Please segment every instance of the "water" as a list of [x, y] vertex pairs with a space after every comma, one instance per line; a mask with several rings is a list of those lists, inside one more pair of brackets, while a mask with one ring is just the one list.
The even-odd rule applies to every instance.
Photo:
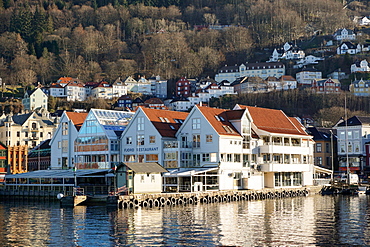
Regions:
[[370, 234], [369, 214], [370, 196], [318, 196], [288, 198], [258, 201], [247, 201], [213, 204], [206, 204], [146, 209], [130, 209], [124, 210], [107, 208], [103, 206], [80, 206], [73, 208], [60, 208], [59, 203], [31, 202], [0, 202], [0, 209], [0, 246], [81, 246], [85, 247], [102, 246], [222, 246], [226, 245], [241, 246], [361, 246], [370, 245]]

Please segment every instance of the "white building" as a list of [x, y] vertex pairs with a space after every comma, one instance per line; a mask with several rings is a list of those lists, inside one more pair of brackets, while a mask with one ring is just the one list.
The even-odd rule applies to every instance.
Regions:
[[173, 152], [165, 152], [163, 148], [168, 145], [166, 143], [170, 141], [176, 140], [175, 135], [179, 127], [188, 115], [188, 113], [154, 109], [139, 107], [131, 121], [127, 127], [126, 131], [121, 135], [121, 152], [122, 156], [121, 160], [125, 163], [132, 162], [140, 163], [157, 162], [165, 168], [177, 168], [179, 160], [178, 158], [178, 154]]
[[304, 66], [314, 64], [318, 64], [318, 61], [322, 61], [325, 59], [321, 57], [317, 57], [312, 55], [309, 55], [303, 58], [298, 61], [297, 60], [297, 65], [293, 66], [296, 68], [302, 68]]
[[114, 94], [113, 93], [113, 87], [108, 83], [103, 81], [99, 83], [96, 86], [91, 89], [91, 97], [96, 98], [108, 99], [112, 99]]
[[168, 105], [168, 107], [170, 110], [179, 111], [187, 111], [192, 108], [195, 104], [192, 104], [189, 99], [181, 98], [175, 98], [177, 99], [173, 99]]
[[86, 100], [88, 95], [87, 94], [86, 89], [82, 83], [77, 82], [70, 82], [64, 87], [66, 98], [67, 96], [67, 101], [82, 101]]
[[26, 92], [23, 99], [22, 98], [22, 103], [24, 106], [24, 110], [32, 111], [39, 108], [40, 109], [45, 109], [47, 112], [48, 108], [48, 96], [39, 88], [35, 88], [37, 89], [25, 91]]
[[136, 93], [141, 93], [147, 95], [151, 95], [152, 93], [151, 83], [143, 77], [142, 77], [137, 81], [132, 78], [128, 78], [124, 81], [127, 86], [128, 91]]
[[355, 63], [351, 65], [351, 73], [362, 72], [369, 72], [370, 70], [370, 68], [366, 59], [365, 59], [361, 61], [356, 61]]
[[354, 30], [347, 29], [343, 28], [345, 29], [338, 29], [333, 35], [334, 40], [340, 41], [349, 40], [355, 40], [356, 38], [356, 34], [352, 31]]
[[347, 54], [347, 53], [352, 55], [361, 52], [361, 50], [358, 50], [358, 47], [352, 43], [347, 41], [342, 43], [337, 47], [337, 54], [340, 55]]
[[307, 86], [311, 86], [312, 80], [315, 79], [322, 79], [322, 72], [316, 69], [312, 68], [303, 68], [301, 71], [296, 73], [296, 78], [298, 85], [302, 86], [306, 85]]
[[260, 189], [266, 187], [276, 188], [287, 187], [299, 187], [312, 184], [313, 166], [313, 144], [312, 137], [305, 132], [303, 127], [296, 119], [287, 117], [282, 111], [253, 107], [238, 106], [233, 110], [226, 110], [199, 106], [195, 106], [190, 113], [176, 134], [177, 141], [168, 142], [163, 151], [179, 155], [177, 159], [181, 161], [178, 168], [172, 170], [164, 175], [164, 187], [166, 191], [187, 190], [195, 191], [206, 190]]
[[84, 121], [88, 113], [67, 112], [63, 112], [63, 113], [60, 119], [58, 127], [55, 132], [50, 142], [51, 150], [51, 169], [69, 169], [74, 167], [74, 142], [78, 134], [78, 132]]
[[337, 138], [338, 146], [339, 170], [347, 173], [347, 168], [351, 171], [359, 174], [364, 172], [368, 172], [368, 167], [366, 170], [364, 166], [369, 166], [369, 153], [366, 152], [365, 145], [367, 143], [370, 141], [370, 117], [362, 116], [355, 116], [346, 120], [339, 123], [334, 127], [337, 131]]
[[112, 85], [113, 91], [113, 97], [121, 97], [123, 95], [127, 95], [128, 90], [127, 87], [126, 83], [125, 83], [118, 78]]
[[285, 74], [285, 64], [277, 62], [273, 62], [271, 63], [251, 63], [241, 64], [240, 66], [234, 65], [236, 66], [225, 66], [219, 69], [218, 74], [215, 75], [215, 79], [217, 82], [221, 82], [224, 80], [231, 82], [235, 81], [238, 78], [247, 76], [248, 77], [261, 77], [263, 80], [270, 76], [278, 78]]

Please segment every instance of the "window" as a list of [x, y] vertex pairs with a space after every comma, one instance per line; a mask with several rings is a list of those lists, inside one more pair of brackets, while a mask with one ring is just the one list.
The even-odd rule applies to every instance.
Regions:
[[144, 135], [138, 135], [137, 138], [137, 145], [144, 145], [145, 144], [144, 139]]
[[200, 118], [195, 118], [193, 119], [192, 120], [192, 129], [200, 129]]
[[322, 144], [320, 143], [316, 143], [316, 151], [317, 153], [321, 153], [322, 151]]
[[228, 162], [232, 162], [232, 154], [226, 154], [226, 161]]
[[200, 146], [200, 135], [193, 135], [193, 147], [195, 148], [199, 148]]
[[146, 162], [154, 162], [158, 161], [158, 154], [147, 154], [145, 160], [146, 158]]
[[330, 151], [330, 147], [329, 143], [326, 143], [326, 153], [329, 153]]
[[149, 136], [149, 142], [150, 144], [154, 144], [155, 142], [155, 138], [156, 140], [155, 136]]
[[130, 136], [128, 137], [126, 137], [126, 143], [127, 145], [131, 145], [132, 143], [132, 137]]
[[199, 154], [193, 154], [193, 165], [195, 166], [199, 166], [200, 165], [200, 161], [201, 155]]
[[210, 159], [210, 154], [208, 153], [203, 153], [202, 156], [202, 161], [204, 162], [208, 162]]
[[20, 131], [17, 131], [16, 136], [19, 137], [20, 137]]
[[141, 178], [140, 181], [142, 183], [144, 183], [145, 179], [145, 175], [141, 175], [140, 178]]
[[40, 132], [40, 138], [43, 138], [43, 132]]
[[144, 130], [144, 117], [138, 117], [137, 128], [138, 131], [140, 131]]
[[322, 165], [322, 157], [317, 157], [317, 165]]
[[234, 154], [234, 162], [241, 162], [241, 155], [239, 154]]
[[212, 135], [206, 135], [206, 141], [207, 143], [211, 143], [213, 140], [212, 141], [213, 137]]
[[68, 122], [63, 122], [62, 125], [62, 135], [68, 135]]
[[62, 152], [64, 153], [68, 152], [68, 140], [62, 140]]

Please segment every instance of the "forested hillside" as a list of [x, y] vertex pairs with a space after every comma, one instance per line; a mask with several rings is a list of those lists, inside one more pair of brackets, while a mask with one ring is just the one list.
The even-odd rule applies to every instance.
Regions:
[[[257, 50], [295, 40], [309, 39], [313, 34], [331, 34], [338, 28], [353, 28], [352, 16], [368, 13], [367, 1], [351, 3], [344, 8], [342, 1], [336, 0], [278, 0], [274, 1], [260, 0], [200, 0], [196, 1], [162, 0], [133, 1], [127, 0], [86, 0], [64, 1], [60, 0], [28, 1], [0, 0], [0, 76], [6, 84], [21, 84], [25, 86], [37, 81], [47, 83], [61, 76], [77, 77], [84, 81], [95, 81], [103, 79], [111, 82], [119, 77], [124, 77], [138, 73], [148, 76], [157, 74], [166, 79], [175, 79], [181, 76], [194, 77], [212, 75], [221, 65], [245, 62], [252, 58]], [[216, 24], [233, 26], [217, 30], [194, 28], [195, 24], [199, 27]]]

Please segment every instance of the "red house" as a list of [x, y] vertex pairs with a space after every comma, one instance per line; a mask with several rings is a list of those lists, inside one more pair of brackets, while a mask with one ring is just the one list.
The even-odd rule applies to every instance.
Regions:
[[176, 97], [185, 98], [189, 98], [187, 97], [191, 96], [191, 85], [190, 81], [185, 78], [186, 77], [181, 77], [176, 83]]

